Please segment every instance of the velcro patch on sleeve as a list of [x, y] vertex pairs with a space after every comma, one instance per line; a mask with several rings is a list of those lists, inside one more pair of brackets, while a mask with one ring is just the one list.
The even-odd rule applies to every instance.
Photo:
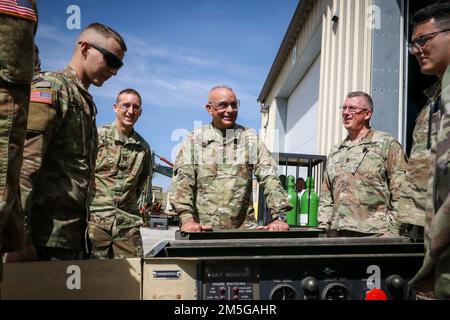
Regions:
[[36, 83], [33, 86], [36, 88], [50, 88], [52, 87], [52, 83], [48, 81], [40, 81]]
[[53, 99], [53, 91], [50, 89], [33, 89], [31, 92], [30, 102], [34, 102], [48, 104], [52, 104]]

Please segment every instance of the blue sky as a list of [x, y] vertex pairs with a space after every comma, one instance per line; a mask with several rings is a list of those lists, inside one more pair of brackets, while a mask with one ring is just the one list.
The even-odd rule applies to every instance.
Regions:
[[[297, 4], [298, 0], [152, 0], [148, 1], [140, 0], [38, 0], [39, 24], [36, 42], [39, 47], [43, 70], [60, 70], [69, 62], [75, 42], [80, 30], [69, 30], [65, 24], [70, 16], [66, 11], [71, 4], [80, 7], [81, 29], [93, 22], [100, 22], [110, 26], [123, 36], [128, 46], [128, 51], [124, 59], [125, 64], [116, 77], [112, 78], [100, 88], [91, 86], [90, 91], [93, 95], [98, 108], [97, 125], [111, 123], [115, 117], [112, 106], [119, 91], [130, 86], [142, 94], [144, 111], [136, 126], [136, 130], [148, 141], [155, 152], [172, 160], [183, 135], [192, 130], [195, 122], [206, 124], [211, 120], [204, 107], [209, 89], [219, 83], [232, 86], [241, 102], [238, 123], [259, 130], [260, 120], [259, 108], [256, 99], [263, 85]], [[156, 175], [153, 183], [167, 189], [170, 179]]]

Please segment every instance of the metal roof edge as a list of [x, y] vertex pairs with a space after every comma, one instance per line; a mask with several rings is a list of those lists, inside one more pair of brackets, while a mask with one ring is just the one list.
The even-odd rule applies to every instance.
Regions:
[[277, 75], [285, 60], [289, 52], [292, 43], [295, 39], [299, 30], [300, 25], [305, 13], [309, 7], [309, 5], [315, 0], [300, 0], [290, 22], [289, 26], [278, 51], [265, 82], [257, 100], [259, 102], [263, 101], [266, 97], [273, 83], [276, 79]]

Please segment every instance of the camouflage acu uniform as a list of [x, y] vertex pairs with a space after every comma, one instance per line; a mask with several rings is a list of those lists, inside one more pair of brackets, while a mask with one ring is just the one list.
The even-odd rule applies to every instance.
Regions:
[[291, 208], [288, 202], [287, 196], [277, 176], [276, 165], [269, 152], [253, 130], [237, 125], [232, 129], [227, 129], [225, 133], [215, 128], [210, 124], [196, 130], [188, 136], [178, 153], [174, 169], [174, 173], [170, 190], [170, 203], [175, 212], [179, 214], [182, 223], [192, 220], [205, 225], [210, 225], [217, 229], [242, 228], [249, 228], [255, 226], [251, 200], [252, 188], [252, 179], [253, 173], [264, 188], [269, 210], [273, 215]]
[[30, 85], [34, 68], [34, 35], [37, 24], [36, 12], [34, 6], [34, 1], [29, 1], [30, 9], [30, 16], [22, 16], [12, 9], [8, 11], [8, 4], [4, 4], [0, 10], [0, 151], [0, 284], [2, 279], [2, 265], [1, 252], [21, 250], [25, 243], [25, 235], [23, 211], [21, 207], [19, 193], [19, 179], [22, 162], [23, 147], [25, 136], [30, 90]]
[[[427, 199], [427, 186], [430, 163], [430, 151], [428, 145], [428, 134], [430, 113], [433, 96], [437, 95], [440, 91], [440, 83], [437, 83], [424, 93], [430, 98], [428, 104], [422, 109], [417, 118], [413, 134], [413, 143], [404, 180], [402, 184], [399, 205], [399, 220], [400, 222], [424, 227], [425, 223], [425, 210]], [[436, 127], [432, 125], [431, 137], [435, 137], [436, 133]]]
[[142, 242], [139, 228], [143, 222], [139, 210], [137, 201], [147, 181], [148, 177], [152, 175], [150, 147], [144, 139], [134, 130], [129, 138], [119, 133], [115, 122], [114, 124], [99, 128], [99, 141], [95, 175], [96, 181], [94, 198], [90, 208], [91, 213], [89, 224], [89, 234], [92, 244], [91, 258], [118, 258], [138, 256], [142, 256]]
[[324, 177], [319, 209], [319, 227], [329, 229], [348, 230], [371, 234], [385, 233], [389, 231], [398, 235], [399, 229], [397, 211], [400, 181], [404, 174], [406, 167], [405, 155], [400, 144], [391, 136], [386, 133], [371, 129], [368, 133], [359, 143], [353, 144], [348, 138], [331, 149], [327, 162], [327, 166]]
[[426, 238], [426, 253], [422, 267], [411, 281], [411, 283], [422, 298], [450, 299], [450, 68], [448, 68], [444, 76], [442, 84], [442, 101], [436, 123], [437, 133], [436, 138], [431, 151], [431, 165], [429, 173], [428, 188], [428, 197], [426, 213], [426, 220], [425, 231], [430, 236]]
[[[69, 250], [73, 252], [73, 258], [77, 258], [82, 246], [87, 223], [89, 202], [92, 200], [97, 140], [97, 132], [95, 121], [97, 110], [91, 96], [71, 68], [67, 68], [60, 72], [48, 72], [36, 74], [33, 81], [22, 172], [21, 177], [22, 202], [25, 209], [27, 229], [35, 246], [55, 248], [55, 252]], [[67, 254], [63, 254], [63, 259], [67, 258]]]

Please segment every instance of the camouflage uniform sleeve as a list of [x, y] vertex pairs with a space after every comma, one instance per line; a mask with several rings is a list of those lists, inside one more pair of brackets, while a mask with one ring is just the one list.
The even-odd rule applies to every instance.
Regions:
[[334, 211], [334, 202], [332, 192], [332, 188], [331, 184], [327, 170], [325, 170], [322, 186], [321, 194], [320, 198], [318, 218], [319, 222], [318, 228], [330, 229], [331, 227]]
[[[443, 80], [442, 103], [440, 113], [440, 118], [437, 124], [437, 136], [433, 144], [432, 150], [433, 168], [430, 168], [430, 174], [428, 186], [429, 186], [429, 198], [431, 199], [430, 206], [427, 208], [431, 215], [431, 229], [430, 240], [427, 247], [429, 251], [430, 256], [439, 257], [436, 268], [438, 279], [446, 279], [449, 273], [450, 261], [448, 256], [450, 255], [450, 170], [450, 66], [446, 72]], [[437, 280], [435, 290], [443, 291], [448, 298], [450, 291], [450, 287], [446, 281], [441, 281]]]
[[173, 211], [175, 211], [179, 216], [182, 225], [189, 220], [194, 220], [196, 185], [196, 170], [192, 155], [193, 149], [193, 137], [189, 136], [183, 144], [178, 152], [174, 166], [172, 181], [169, 193], [169, 200]]
[[28, 118], [26, 139], [24, 149], [24, 160], [21, 175], [21, 192], [22, 204], [25, 210], [25, 221], [28, 234], [32, 231], [30, 229], [29, 212], [31, 205], [31, 197], [33, 190], [33, 180], [38, 174], [42, 164], [42, 159], [44, 158], [53, 137], [62, 123], [65, 115], [68, 109], [68, 93], [67, 88], [51, 78], [45, 78], [40, 81], [34, 82], [31, 87], [31, 94]]
[[282, 186], [277, 174], [276, 164], [267, 148], [263, 142], [258, 142], [259, 145], [257, 158], [254, 168], [254, 174], [261, 185], [264, 189], [264, 195], [270, 212], [273, 218], [279, 213], [292, 209], [292, 207], [289, 203], [287, 194]]
[[402, 181], [404, 181], [407, 164], [406, 156], [400, 144], [396, 141], [392, 141], [389, 146], [389, 148], [386, 163], [386, 169], [390, 193], [391, 198], [390, 199], [391, 210], [388, 213], [389, 217], [388, 223], [388, 227], [389, 231], [395, 234], [399, 234], [401, 225], [398, 215], [398, 208], [400, 196], [401, 185]]
[[146, 186], [147, 181], [148, 183], [148, 190], [152, 190], [152, 167], [151, 150], [147, 148], [143, 163], [142, 164], [143, 166], [141, 174], [140, 174], [137, 186], [137, 197], [136, 197], [138, 200]]

